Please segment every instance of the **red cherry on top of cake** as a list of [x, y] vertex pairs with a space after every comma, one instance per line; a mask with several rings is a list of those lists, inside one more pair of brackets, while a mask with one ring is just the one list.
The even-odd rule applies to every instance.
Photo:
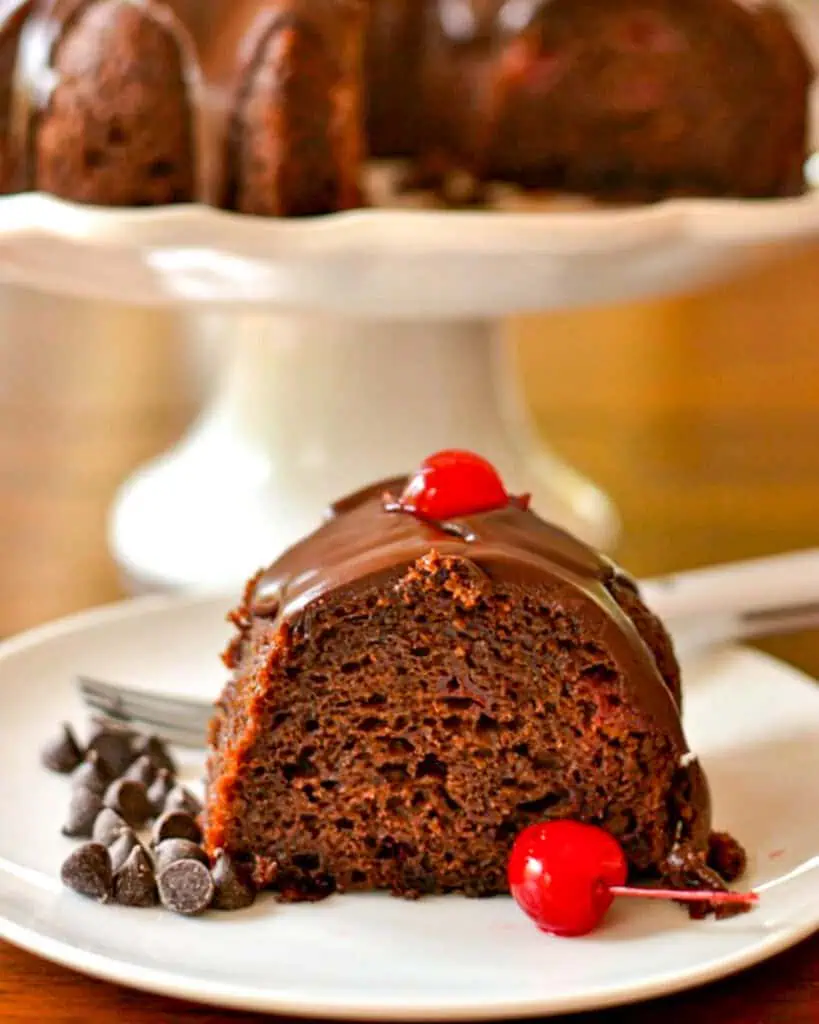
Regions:
[[511, 893], [519, 905], [541, 930], [560, 936], [579, 936], [587, 934], [600, 924], [616, 896], [751, 906], [759, 900], [757, 894], [720, 891], [652, 889], [626, 886], [628, 866], [622, 847], [612, 835], [599, 827], [568, 820], [558, 820], [533, 825], [522, 831], [515, 841], [508, 864], [508, 877]]
[[510, 502], [510, 498], [497, 471], [488, 460], [470, 451], [452, 449], [438, 452], [425, 459], [408, 482], [398, 502], [400, 510], [433, 520], [445, 520], [505, 508]]

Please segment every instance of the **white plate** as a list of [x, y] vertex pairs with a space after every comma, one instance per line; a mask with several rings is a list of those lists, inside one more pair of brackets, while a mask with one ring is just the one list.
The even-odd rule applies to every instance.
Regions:
[[[320, 904], [280, 907], [268, 897], [246, 912], [187, 921], [162, 911], [101, 907], [61, 889], [56, 878], [61, 861], [73, 845], [57, 832], [69, 784], [38, 767], [37, 750], [59, 720], [83, 718], [68, 679], [75, 671], [189, 693], [212, 694], [223, 677], [215, 655], [226, 633], [223, 599], [178, 603], [151, 599], [96, 612], [41, 629], [0, 649], [0, 702], [4, 740], [0, 746], [0, 937], [79, 970], [131, 986], [195, 1000], [271, 1012], [392, 1019], [496, 1018], [507, 1015], [550, 1014], [623, 1003], [692, 986], [730, 973], [782, 950], [819, 927], [819, 872], [809, 872], [767, 893], [754, 913], [724, 922], [692, 923], [678, 907], [621, 901], [600, 930], [583, 940], [563, 940], [539, 934], [507, 898], [476, 902], [453, 896], [407, 904], [384, 895], [349, 895]], [[730, 649], [688, 667], [688, 732], [714, 785], [717, 823], [741, 836], [752, 856], [749, 884], [771, 880], [810, 860], [819, 851], [819, 820], [812, 811], [819, 801], [819, 689], [792, 669], [749, 651]]]

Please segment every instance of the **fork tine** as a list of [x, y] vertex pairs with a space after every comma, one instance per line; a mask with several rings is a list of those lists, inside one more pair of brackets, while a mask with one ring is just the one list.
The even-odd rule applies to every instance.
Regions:
[[83, 692], [92, 693], [113, 701], [120, 699], [131, 701], [142, 701], [148, 706], [162, 709], [162, 713], [177, 711], [188, 715], [192, 713], [209, 715], [212, 708], [211, 702], [195, 698], [178, 697], [134, 687], [110, 683], [84, 676], [78, 676], [77, 682]]
[[152, 700], [149, 695], [147, 699], [140, 697], [132, 697], [128, 695], [107, 693], [91, 687], [85, 687], [80, 690], [87, 701], [94, 701], [95, 705], [112, 717], [138, 716], [155, 724], [161, 724], [176, 728], [201, 730], [207, 723], [209, 716], [209, 710], [203, 707], [187, 709], [178, 709]]
[[204, 747], [208, 723], [212, 712], [212, 706], [204, 701], [173, 697], [149, 691], [117, 685], [86, 677], [78, 677], [77, 683], [80, 694], [85, 703], [109, 720], [147, 726], [151, 731], [172, 742], [189, 747], [200, 748]]

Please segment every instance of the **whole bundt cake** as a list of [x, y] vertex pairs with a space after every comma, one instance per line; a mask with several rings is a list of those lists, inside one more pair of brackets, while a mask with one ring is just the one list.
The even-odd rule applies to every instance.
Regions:
[[415, 0], [11, 0], [0, 14], [0, 165], [3, 191], [43, 190], [66, 198], [110, 205], [151, 205], [197, 200], [251, 214], [291, 216], [327, 213], [365, 204], [361, 185], [364, 156], [409, 158], [414, 170], [404, 180], [437, 187], [442, 198], [453, 195], [447, 181], [466, 177], [478, 185], [495, 180], [525, 188], [569, 190], [599, 196], [652, 198], [680, 194], [756, 197], [792, 195], [804, 189], [808, 96], [813, 70], [791, 23], [771, 0]]
[[234, 674], [220, 697], [211, 727], [205, 835], [211, 855], [222, 849], [251, 868], [257, 882], [288, 900], [316, 899], [335, 891], [384, 889], [403, 897], [454, 891], [482, 897], [507, 892], [506, 862], [515, 837], [527, 824], [568, 818], [601, 826], [621, 841], [634, 874], [664, 879], [677, 887], [723, 886], [708, 864], [710, 813], [706, 780], [682, 733], [679, 672], [668, 634], [642, 602], [634, 582], [605, 558], [528, 510], [526, 499], [508, 497], [490, 466], [469, 453], [438, 453], [405, 490], [405, 479], [386, 480], [336, 504], [323, 526], [251, 581], [233, 618], [237, 631], [225, 657]]

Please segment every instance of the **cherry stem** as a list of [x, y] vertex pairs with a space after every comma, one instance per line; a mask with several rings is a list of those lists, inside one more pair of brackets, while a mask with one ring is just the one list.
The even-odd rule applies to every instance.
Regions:
[[754, 892], [741, 893], [728, 891], [698, 890], [680, 890], [647, 888], [627, 886], [608, 886], [609, 891], [613, 896], [636, 897], [664, 900], [673, 900], [683, 902], [707, 902], [713, 904], [726, 904], [749, 905], [758, 903], [759, 895]]

